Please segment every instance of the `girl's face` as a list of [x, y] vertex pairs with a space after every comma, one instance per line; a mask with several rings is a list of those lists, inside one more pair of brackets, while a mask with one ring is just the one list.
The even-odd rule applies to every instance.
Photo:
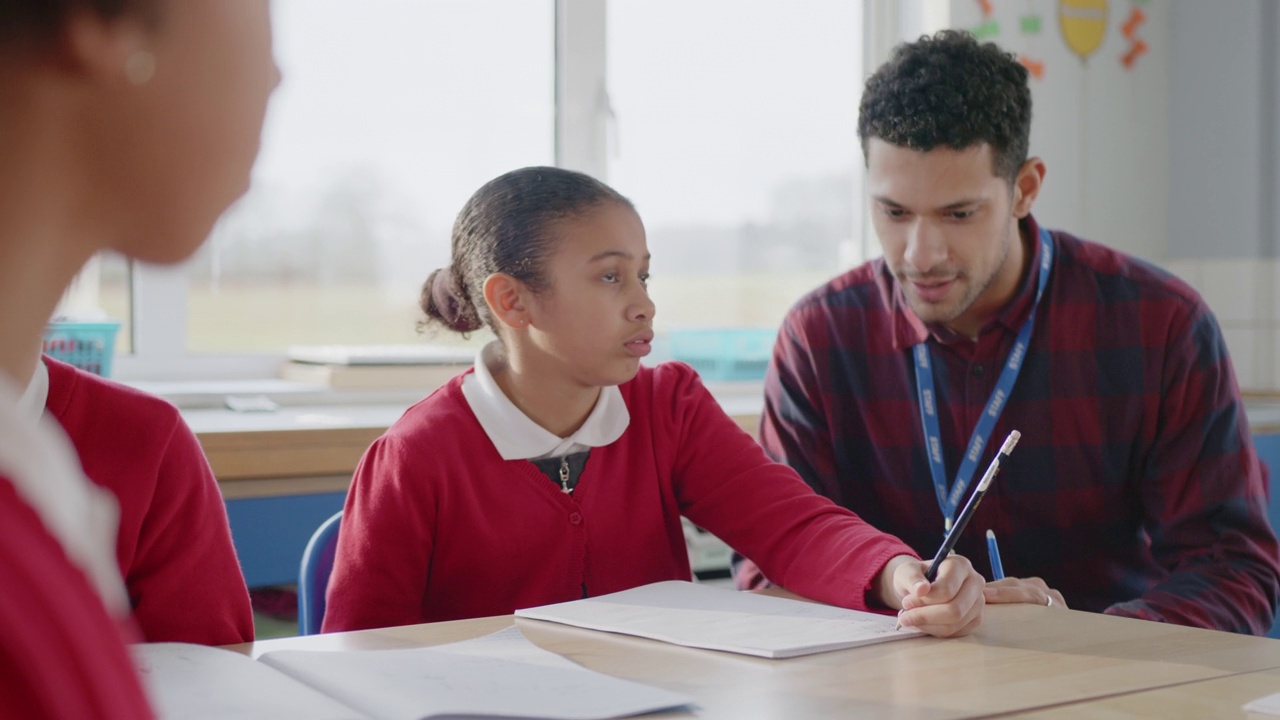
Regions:
[[546, 263], [550, 288], [540, 294], [528, 296], [529, 326], [528, 337], [545, 372], [561, 374], [572, 383], [588, 388], [622, 384], [636, 375], [641, 358], [649, 354], [655, 308], [647, 291], [649, 256], [643, 224], [635, 211], [625, 205], [609, 202], [582, 215], [558, 222], [551, 230], [559, 242]]
[[141, 46], [155, 56], [155, 71], [148, 81], [136, 87], [123, 83], [101, 95], [89, 141], [101, 187], [113, 188], [121, 214], [113, 246], [126, 255], [156, 262], [172, 262], [189, 256], [204, 240], [219, 215], [248, 188], [250, 172], [258, 152], [264, 116], [270, 94], [281, 81], [273, 56], [268, 0], [172, 0], [163, 4], [159, 27], [147, 30]]

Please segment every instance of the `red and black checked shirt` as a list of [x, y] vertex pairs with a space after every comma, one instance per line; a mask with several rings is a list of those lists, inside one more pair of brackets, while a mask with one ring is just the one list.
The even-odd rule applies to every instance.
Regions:
[[[955, 548], [989, 577], [984, 531], [995, 530], [1008, 577], [1040, 577], [1062, 593], [1072, 608], [1262, 635], [1270, 630], [1280, 585], [1277, 542], [1266, 516], [1267, 479], [1255, 453], [1230, 360], [1215, 318], [1194, 289], [1147, 263], [1057, 231], [1055, 261], [1023, 368], [977, 468], [981, 473], [1010, 429], [1020, 430], [1022, 438]], [[898, 535], [925, 558], [933, 555], [943, 537], [943, 524], [925, 451], [911, 346], [927, 340], [932, 350], [948, 485], [1034, 297], [1035, 273], [1028, 271], [1014, 300], [982, 329], [976, 342], [918, 320], [881, 259], [844, 274], [800, 300], [784, 321], [766, 379], [760, 442], [774, 458], [790, 464], [817, 490], [879, 528]], [[1022, 224], [1023, 238], [1037, 238], [1038, 227], [1031, 217]], [[1033, 270], [1039, 264], [1040, 242], [1030, 242]], [[738, 582], [750, 583], [753, 568], [747, 567]]]

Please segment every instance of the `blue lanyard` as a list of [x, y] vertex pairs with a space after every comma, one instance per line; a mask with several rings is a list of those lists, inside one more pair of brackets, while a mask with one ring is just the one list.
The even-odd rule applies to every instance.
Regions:
[[913, 347], [919, 403], [925, 436], [927, 453], [938, 502], [945, 521], [945, 528], [949, 530], [956, 511], [971, 482], [991, 432], [1019, 375], [1033, 330], [1037, 309], [1047, 283], [1047, 279], [1053, 262], [1053, 247], [1048, 231], [1040, 229], [1042, 253], [1034, 305], [1019, 332], [994, 389], [968, 443], [966, 452], [949, 493], [946, 487], [945, 475], [931, 356], [927, 342], [922, 342]]

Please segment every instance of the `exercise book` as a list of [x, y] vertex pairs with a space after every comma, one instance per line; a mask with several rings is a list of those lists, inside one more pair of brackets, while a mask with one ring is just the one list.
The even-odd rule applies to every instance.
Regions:
[[240, 720], [421, 720], [429, 718], [481, 717], [492, 718], [562, 718], [568, 720], [602, 720], [689, 706], [693, 701], [689, 696], [591, 671], [529, 642], [514, 626], [480, 638], [432, 647], [390, 650], [334, 651], [281, 650], [263, 653], [257, 660], [231, 650], [181, 643], [133, 645], [135, 660], [161, 720], [197, 720], [234, 717]]
[[909, 628], [897, 629], [895, 616], [845, 609], [827, 605], [681, 581], [664, 581], [616, 593], [568, 602], [517, 610], [515, 616], [559, 623], [590, 629], [637, 636], [684, 646], [780, 659], [923, 636], [923, 632]]

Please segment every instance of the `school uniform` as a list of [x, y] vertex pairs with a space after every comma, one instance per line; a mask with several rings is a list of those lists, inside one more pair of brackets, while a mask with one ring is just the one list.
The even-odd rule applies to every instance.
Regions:
[[116, 718], [132, 720], [152, 716], [125, 644], [128, 608], [124, 588], [111, 553], [115, 527], [114, 500], [83, 478], [70, 445], [52, 421], [35, 421], [20, 409], [18, 390], [5, 378], [0, 376], [0, 700], [0, 717], [33, 720], [48, 718]]
[[[326, 632], [506, 614], [520, 608], [606, 594], [662, 580], [692, 579], [680, 515], [757, 558], [801, 596], [865, 610], [874, 578], [892, 556], [914, 554], [908, 547], [812, 492], [790, 468], [770, 462], [758, 445], [725, 414], [690, 367], [676, 362], [640, 369], [634, 380], [604, 389], [585, 425], [569, 438], [557, 438], [520, 413], [494, 382], [484, 358], [497, 350], [491, 344], [474, 367], [415, 405], [368, 449], [358, 467], [346, 502], [323, 627]], [[570, 457], [567, 483], [559, 470]]]
[[119, 570], [125, 581], [134, 618], [146, 642], [174, 641], [218, 645], [253, 641], [254, 634], [250, 600], [232, 542], [225, 506], [215, 479], [197, 440], [173, 404], [45, 356], [29, 389], [30, 401], [59, 423], [70, 437], [87, 477], [118, 499], [120, 524], [113, 545]]

